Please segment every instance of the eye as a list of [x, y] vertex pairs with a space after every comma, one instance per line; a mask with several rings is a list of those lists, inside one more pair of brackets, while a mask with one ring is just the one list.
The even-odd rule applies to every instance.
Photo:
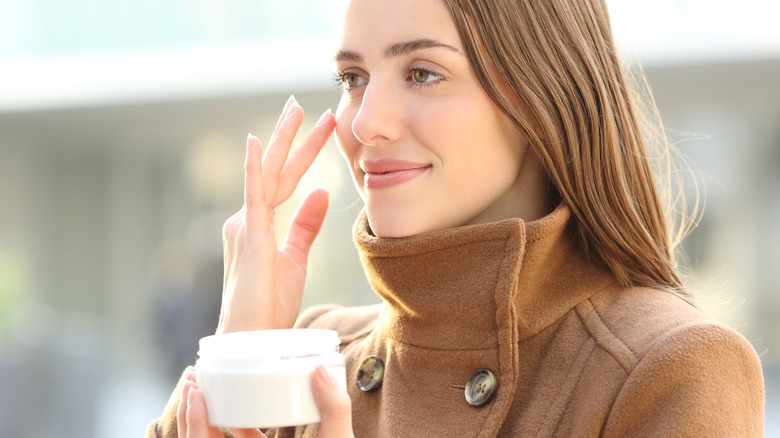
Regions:
[[429, 86], [434, 84], [439, 81], [444, 80], [443, 76], [425, 69], [419, 68], [413, 68], [409, 70], [409, 75], [407, 79], [409, 81], [415, 86]]
[[344, 72], [336, 74], [335, 79], [338, 85], [342, 87], [346, 90], [350, 90], [365, 84], [368, 81], [364, 77], [356, 73], [347, 72]]

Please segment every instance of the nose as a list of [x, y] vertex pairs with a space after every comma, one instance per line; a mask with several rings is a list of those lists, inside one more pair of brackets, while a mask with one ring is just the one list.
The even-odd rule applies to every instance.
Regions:
[[360, 107], [352, 123], [352, 131], [356, 138], [363, 144], [370, 146], [380, 146], [397, 141], [401, 137], [403, 122], [402, 105], [397, 92], [379, 82], [375, 81], [368, 84], [363, 94]]

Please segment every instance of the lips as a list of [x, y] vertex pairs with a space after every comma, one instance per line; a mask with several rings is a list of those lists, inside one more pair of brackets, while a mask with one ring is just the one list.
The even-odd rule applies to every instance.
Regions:
[[431, 164], [425, 163], [418, 163], [394, 159], [383, 159], [379, 160], [368, 160], [362, 161], [360, 166], [364, 174], [364, 189], [383, 189], [395, 186], [404, 183], [422, 175], [431, 168]]

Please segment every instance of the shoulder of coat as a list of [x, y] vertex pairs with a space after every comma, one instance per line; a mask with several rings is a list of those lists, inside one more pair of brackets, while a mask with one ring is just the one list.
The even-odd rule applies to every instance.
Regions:
[[673, 340], [685, 343], [686, 337], [680, 333], [721, 333], [725, 330], [739, 336], [736, 332], [715, 320], [688, 302], [668, 291], [650, 288], [632, 288], [624, 289], [615, 287], [603, 291], [576, 305], [576, 311], [585, 328], [600, 347], [606, 350], [629, 372], [648, 352], [662, 343], [667, 343]]
[[377, 323], [381, 309], [381, 305], [377, 305], [354, 307], [344, 307], [332, 304], [315, 306], [303, 312], [296, 323], [296, 328], [313, 328], [334, 330], [338, 332], [342, 343], [342, 347], [356, 339], [364, 336], [369, 332], [373, 330]]

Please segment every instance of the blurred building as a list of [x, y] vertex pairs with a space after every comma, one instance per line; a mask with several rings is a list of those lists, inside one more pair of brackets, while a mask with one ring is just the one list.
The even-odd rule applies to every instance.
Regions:
[[[266, 140], [288, 95], [293, 92], [306, 110], [305, 132], [327, 107], [335, 108], [339, 95], [331, 82], [329, 60], [337, 24], [330, 2], [290, 1], [284, 7], [249, 1], [226, 4], [145, 1], [122, 5], [89, 1], [59, 6], [45, 0], [5, 1], [0, 12], [0, 437], [140, 436], [147, 421], [159, 414], [182, 367], [194, 361], [199, 337], [212, 333], [218, 317], [222, 273], [221, 225], [242, 203], [244, 141], [249, 131]], [[777, 387], [780, 383], [780, 281], [775, 272], [780, 260], [780, 196], [780, 49], [678, 51], [666, 58], [658, 50], [641, 53], [648, 41], [637, 43], [662, 116], [682, 150], [700, 170], [706, 189], [706, 213], [686, 243], [692, 283], [706, 311], [746, 335], [761, 356], [768, 380], [767, 430], [779, 430], [771, 415], [780, 410]], [[289, 204], [278, 212], [279, 223], [287, 223], [301, 196], [323, 182], [332, 190], [331, 209], [312, 256], [304, 306], [322, 302], [364, 304], [378, 301], [365, 283], [357, 256], [349, 240], [360, 202], [334, 144], [329, 144]], [[701, 2], [658, 2], [694, 16], [688, 8]]]

